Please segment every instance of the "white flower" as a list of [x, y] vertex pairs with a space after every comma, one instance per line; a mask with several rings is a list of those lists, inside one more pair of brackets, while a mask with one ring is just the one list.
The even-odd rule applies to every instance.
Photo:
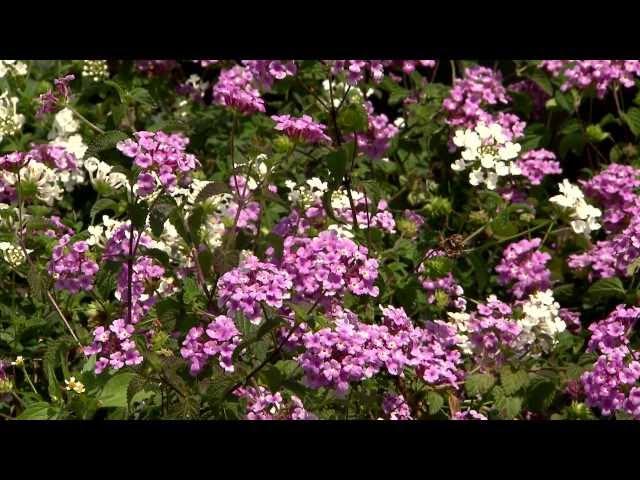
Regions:
[[27, 72], [27, 65], [21, 61], [15, 60], [0, 60], [0, 78], [6, 77], [7, 73], [13, 76], [24, 76]]
[[395, 126], [399, 128], [403, 128], [405, 125], [405, 120], [403, 117], [399, 117], [393, 122]]
[[25, 119], [24, 115], [17, 113], [17, 109], [18, 97], [9, 97], [7, 92], [3, 92], [0, 96], [0, 141], [2, 141], [5, 136], [11, 136], [17, 134], [21, 129]]
[[76, 379], [76, 378], [72, 376], [69, 380], [67, 380], [65, 378], [66, 390], [70, 391], [72, 390], [79, 394], [83, 393], [85, 392], [85, 388], [84, 384], [77, 380]]
[[109, 72], [107, 62], [106, 60], [84, 60], [83, 64], [82, 73], [82, 77], [87, 77], [96, 82], [100, 80], [107, 79], [109, 76]]
[[485, 184], [488, 189], [493, 190], [497, 187], [498, 177], [505, 177], [511, 175], [520, 175], [521, 171], [513, 161], [518, 157], [521, 148], [519, 144], [507, 141], [502, 128], [499, 124], [486, 124], [480, 121], [473, 129], [457, 130], [452, 140], [457, 147], [462, 148], [459, 158], [451, 164], [451, 169], [458, 172], [473, 167], [469, 177], [470, 184], [476, 186]]
[[566, 329], [566, 325], [559, 315], [560, 306], [554, 299], [552, 289], [544, 291], [539, 291], [531, 295], [522, 305], [523, 317], [517, 320], [517, 322], [523, 330], [518, 338], [518, 345], [519, 349], [530, 351], [535, 355], [539, 354], [541, 350], [548, 353], [558, 342], [557, 336]]
[[79, 129], [79, 123], [74, 117], [73, 112], [68, 108], [64, 108], [55, 115], [52, 129], [49, 133], [48, 138], [53, 139], [57, 137], [67, 137], [69, 134], [74, 133]]
[[113, 172], [113, 167], [106, 163], [101, 161], [94, 157], [88, 157], [84, 162], [84, 167], [89, 173], [90, 181], [94, 186], [100, 182], [104, 183], [115, 189], [122, 188], [128, 184], [128, 180], [125, 174], [120, 172]]
[[23, 366], [24, 364], [24, 357], [22, 356], [17, 356], [15, 361], [11, 362], [11, 365], [16, 366]]
[[339, 237], [350, 239], [354, 239], [354, 235], [352, 232], [352, 224], [333, 224], [329, 226], [328, 225], [327, 230], [331, 230], [336, 232]]
[[578, 186], [572, 184], [565, 178], [562, 183], [558, 186], [561, 193], [548, 199], [553, 203], [570, 210], [570, 224], [575, 233], [582, 234], [589, 236], [591, 232], [600, 228], [602, 226], [597, 222], [602, 213], [601, 210], [587, 203], [581, 190]]
[[456, 329], [460, 347], [463, 352], [468, 355], [472, 354], [472, 347], [468, 335], [468, 325], [470, 318], [470, 314], [463, 312], [447, 312], [448, 317], [451, 319], [453, 325]]

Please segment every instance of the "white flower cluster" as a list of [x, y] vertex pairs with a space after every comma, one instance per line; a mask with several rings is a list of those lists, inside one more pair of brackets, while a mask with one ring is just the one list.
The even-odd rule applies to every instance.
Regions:
[[114, 189], [119, 189], [128, 185], [128, 180], [125, 174], [120, 172], [114, 172], [112, 166], [106, 163], [101, 161], [94, 157], [91, 157], [84, 160], [84, 168], [88, 171], [90, 180], [93, 186], [99, 189], [102, 188], [101, 184], [105, 184]]
[[63, 190], [59, 184], [59, 173], [46, 165], [35, 161], [30, 161], [20, 169], [18, 173], [8, 172], [4, 172], [3, 180], [8, 184], [15, 187], [18, 183], [18, 175], [22, 186], [29, 185], [36, 189], [35, 194], [37, 198], [49, 206], [53, 206], [55, 202], [62, 199]]
[[559, 315], [560, 305], [554, 300], [553, 291], [549, 289], [545, 291], [539, 291], [531, 295], [522, 305], [523, 317], [516, 321], [522, 327], [522, 331], [518, 338], [520, 349], [538, 354], [542, 351], [548, 353], [558, 342], [557, 336], [566, 329], [566, 325]]
[[455, 171], [462, 171], [470, 167], [473, 168], [469, 175], [469, 181], [471, 185], [476, 186], [484, 184], [492, 191], [496, 188], [499, 177], [504, 177], [510, 175], [521, 175], [520, 169], [514, 161], [518, 156], [521, 148], [519, 144], [507, 141], [502, 128], [499, 124], [493, 124], [487, 125], [480, 121], [474, 129], [457, 130], [452, 142], [458, 147], [463, 148], [460, 158], [451, 164], [451, 168]]
[[107, 62], [106, 60], [84, 60], [82, 70], [82, 76], [87, 77], [96, 82], [105, 79], [109, 78], [109, 72]]
[[89, 236], [86, 241], [87, 244], [93, 246], [95, 245], [104, 248], [108, 239], [112, 236], [116, 229], [121, 226], [124, 222], [112, 218], [107, 215], [103, 215], [101, 224], [89, 226], [88, 229]]
[[[343, 82], [335, 82], [331, 85], [329, 80], [324, 80], [322, 84], [325, 94], [326, 99], [330, 100], [332, 90], [333, 98], [333, 107], [338, 108], [341, 104], [343, 99], [356, 102], [361, 104], [364, 99], [363, 96], [363, 92], [358, 88], [350, 86]], [[368, 88], [364, 95], [367, 98], [371, 96], [376, 92], [373, 88]]]
[[8, 74], [12, 76], [22, 76], [26, 75], [27, 71], [27, 65], [23, 62], [16, 60], [0, 60], [0, 78], [4, 78]]
[[[2, 253], [2, 257], [11, 267], [16, 268], [22, 264], [26, 260], [26, 256], [21, 248], [8, 242], [0, 242], [0, 252]], [[27, 250], [28, 254], [32, 252], [32, 250]]]
[[457, 329], [458, 344], [462, 352], [468, 355], [472, 355], [472, 348], [468, 333], [468, 323], [470, 319], [470, 314], [465, 312], [448, 312], [447, 315], [451, 321], [450, 323]]
[[600, 209], [594, 207], [586, 202], [583, 193], [579, 187], [570, 183], [566, 178], [562, 183], [558, 186], [561, 193], [550, 198], [550, 202], [556, 203], [560, 206], [571, 210], [570, 216], [571, 220], [570, 224], [574, 232], [588, 236], [590, 235], [591, 231], [599, 229], [602, 226], [597, 222], [602, 213]]
[[328, 189], [328, 183], [321, 181], [317, 176], [305, 181], [306, 185], [298, 186], [296, 183], [290, 180], [285, 181], [285, 186], [291, 191], [288, 195], [288, 200], [293, 203], [306, 207], [310, 206], [319, 201], [321, 201], [324, 194]]
[[82, 136], [77, 133], [79, 125], [72, 112], [69, 108], [64, 108], [55, 115], [52, 129], [48, 135], [51, 145], [62, 147], [76, 157], [76, 170], [59, 171], [60, 180], [67, 191], [71, 191], [76, 185], [84, 183], [87, 178], [83, 169], [84, 157], [88, 147], [83, 141]]
[[7, 92], [3, 92], [0, 96], [0, 143], [5, 136], [10, 136], [14, 135], [20, 131], [25, 120], [24, 115], [17, 113], [17, 109], [18, 97], [9, 97]]

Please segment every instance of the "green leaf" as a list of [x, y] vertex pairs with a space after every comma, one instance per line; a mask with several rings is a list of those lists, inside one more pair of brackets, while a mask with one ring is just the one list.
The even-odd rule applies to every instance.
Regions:
[[206, 248], [198, 253], [198, 261], [203, 275], [206, 280], [212, 280], [214, 271], [213, 267], [214, 261], [214, 256], [208, 248]]
[[95, 157], [99, 153], [116, 147], [117, 143], [127, 139], [128, 135], [121, 131], [118, 130], [108, 131], [93, 138], [89, 144], [84, 158]]
[[225, 193], [229, 193], [231, 188], [225, 183], [216, 181], [207, 184], [198, 194], [195, 199], [195, 205], [199, 204], [203, 202], [211, 197]]
[[627, 270], [627, 276], [633, 276], [637, 271], [640, 266], [640, 257], [636, 259], [628, 265]]
[[523, 400], [519, 397], [503, 397], [498, 401], [496, 401], [495, 405], [500, 411], [503, 418], [508, 419], [512, 419], [518, 416], [522, 408]]
[[573, 108], [572, 102], [569, 95], [558, 90], [555, 94], [554, 98], [559, 106], [564, 110], [571, 113], [574, 109]]
[[527, 385], [529, 380], [527, 372], [523, 370], [518, 370], [514, 373], [509, 366], [504, 366], [500, 371], [500, 377], [502, 388], [507, 395], [512, 395]]
[[148, 90], [140, 87], [137, 87], [132, 89], [129, 93], [129, 97], [136, 102], [145, 105], [153, 107], [156, 105], [154, 100]]
[[610, 137], [610, 135], [608, 132], [604, 132], [600, 126], [601, 125], [589, 125], [586, 129], [587, 137], [590, 141], [594, 143], [598, 143]]
[[149, 221], [152, 232], [156, 237], [161, 236], [164, 230], [164, 225], [166, 221], [169, 217], [175, 207], [176, 206], [169, 203], [157, 203], [151, 211], [149, 217]]
[[518, 232], [518, 228], [516, 224], [510, 221], [507, 217], [503, 216], [499, 216], [492, 221], [490, 225], [491, 229], [493, 233], [498, 239], [507, 238], [517, 234]]
[[342, 107], [338, 115], [337, 123], [342, 133], [346, 133], [363, 132], [367, 130], [368, 126], [368, 114], [360, 103], [353, 103], [343, 108]]
[[622, 115], [623, 120], [626, 122], [632, 132], [636, 137], [640, 136], [640, 108], [635, 107], [631, 107], [626, 113]]
[[129, 372], [123, 372], [116, 374], [108, 380], [97, 398], [101, 407], [122, 407], [126, 408], [128, 404], [127, 401], [127, 393], [130, 381], [131, 382], [136, 374]]
[[465, 382], [465, 389], [468, 395], [473, 396], [483, 395], [483, 394], [488, 392], [492, 388], [495, 383], [495, 378], [493, 375], [486, 373], [478, 373], [467, 376]]
[[129, 214], [132, 223], [135, 228], [141, 229], [145, 227], [148, 213], [148, 206], [143, 202], [139, 202], [135, 204], [130, 204], [129, 209]]
[[340, 185], [347, 169], [347, 165], [353, 155], [354, 144], [352, 142], [327, 155], [325, 158], [326, 163], [330, 173], [330, 179], [331, 183], [334, 188]]
[[170, 258], [168, 254], [164, 251], [157, 248], [145, 248], [144, 254], [153, 258], [158, 261], [166, 268], [170, 267]]
[[28, 406], [17, 418], [19, 420], [46, 420], [51, 418], [52, 409], [50, 404], [46, 402], [37, 402]]
[[427, 401], [429, 413], [431, 415], [435, 415], [440, 411], [444, 404], [444, 398], [440, 394], [435, 391], [429, 391], [427, 395]]
[[193, 209], [191, 214], [188, 219], [188, 223], [189, 229], [191, 234], [194, 239], [198, 238], [198, 232], [204, 220], [205, 216], [204, 210], [202, 205], [196, 205]]
[[534, 382], [527, 395], [527, 404], [530, 409], [537, 412], [542, 412], [551, 406], [556, 395], [556, 386], [554, 382], [546, 380], [539, 380]]
[[616, 277], [601, 279], [592, 284], [590, 288], [587, 290], [586, 295], [591, 304], [596, 304], [602, 302], [603, 300], [617, 298], [624, 298], [626, 292], [620, 279]]
[[90, 213], [92, 224], [97, 214], [105, 210], [112, 210], [115, 214], [118, 210], [117, 209], [118, 203], [112, 199], [102, 198], [97, 201], [92, 207]]
[[543, 71], [539, 69], [535, 69], [528, 77], [535, 82], [549, 95], [553, 95], [553, 87], [551, 82], [549, 78]]

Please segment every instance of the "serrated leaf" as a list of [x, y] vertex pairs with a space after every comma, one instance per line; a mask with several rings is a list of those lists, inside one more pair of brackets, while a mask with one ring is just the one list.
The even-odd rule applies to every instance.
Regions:
[[16, 418], [19, 420], [46, 420], [51, 418], [52, 407], [49, 403], [45, 402], [37, 402], [27, 406], [27, 408]]
[[211, 197], [222, 194], [230, 192], [230, 188], [226, 183], [220, 182], [215, 181], [207, 184], [198, 194], [195, 199], [195, 205], [200, 204]]
[[443, 397], [438, 393], [434, 391], [429, 391], [427, 395], [427, 401], [429, 413], [430, 415], [434, 415], [438, 413], [444, 405], [445, 402]]
[[486, 373], [479, 373], [467, 376], [465, 380], [465, 389], [468, 395], [473, 396], [483, 395], [483, 394], [488, 392], [492, 388], [495, 383], [495, 378], [493, 375]]
[[601, 279], [592, 284], [586, 292], [586, 296], [591, 303], [594, 304], [598, 303], [605, 299], [622, 298], [627, 294], [621, 280], [615, 276], [611, 278], [607, 278]]
[[129, 384], [136, 375], [131, 372], [123, 372], [121, 373], [117, 373], [107, 381], [97, 398], [101, 407], [105, 407], [126, 408], [128, 403], [127, 400], [127, 393]]
[[346, 133], [363, 132], [367, 130], [368, 126], [368, 117], [367, 113], [361, 104], [357, 103], [353, 103], [341, 109], [338, 115], [337, 123], [342, 133]]
[[626, 122], [632, 132], [636, 137], [640, 136], [640, 108], [632, 107], [626, 112], [622, 116], [623, 120]]
[[528, 384], [529, 380], [528, 374], [523, 370], [518, 370], [513, 372], [509, 366], [504, 366], [500, 371], [500, 380], [504, 391], [507, 395], [511, 395], [523, 388]]
[[125, 133], [118, 130], [111, 130], [113, 131], [108, 131], [102, 134], [96, 135], [89, 144], [85, 154], [85, 158], [96, 157], [99, 153], [116, 147], [118, 142], [125, 140], [130, 137]]

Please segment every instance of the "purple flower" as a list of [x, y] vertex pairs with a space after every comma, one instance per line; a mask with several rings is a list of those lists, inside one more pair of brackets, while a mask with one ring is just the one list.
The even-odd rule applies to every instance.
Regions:
[[289, 137], [295, 140], [301, 140], [312, 144], [319, 143], [327, 143], [332, 140], [325, 134], [326, 126], [322, 124], [313, 121], [311, 117], [307, 115], [303, 115], [299, 118], [294, 118], [289, 115], [274, 115], [270, 118], [276, 122], [275, 129], [284, 133]]
[[551, 274], [546, 265], [552, 259], [549, 254], [538, 250], [541, 244], [541, 239], [535, 238], [530, 240], [526, 239], [509, 244], [504, 250], [501, 261], [495, 270], [499, 274], [498, 281], [501, 285], [511, 285], [511, 292], [516, 298], [521, 299], [536, 291], [549, 289], [551, 285]]

